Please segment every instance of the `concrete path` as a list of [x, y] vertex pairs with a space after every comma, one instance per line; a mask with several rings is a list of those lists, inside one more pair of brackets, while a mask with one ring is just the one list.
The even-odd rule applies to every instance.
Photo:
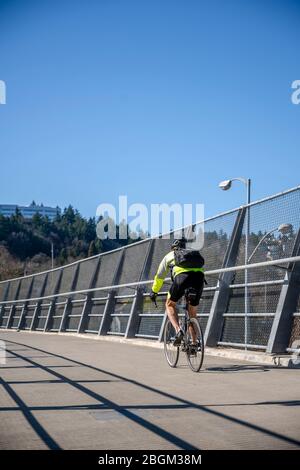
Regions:
[[0, 449], [153, 449], [300, 449], [300, 370], [248, 363], [231, 359], [207, 356], [202, 373], [196, 374], [190, 371], [183, 356], [177, 369], [172, 369], [168, 366], [160, 349], [77, 337], [20, 332], [0, 331], [0, 340], [5, 341], [8, 354], [7, 363], [0, 366]]

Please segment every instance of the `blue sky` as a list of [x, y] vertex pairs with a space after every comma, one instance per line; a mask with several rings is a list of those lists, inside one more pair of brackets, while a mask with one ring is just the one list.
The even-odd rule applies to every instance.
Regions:
[[288, 0], [88, 0], [26, 0], [0, 0], [0, 79], [6, 81], [8, 104], [0, 106], [0, 148], [1, 170], [0, 203], [28, 204], [33, 200], [60, 207], [72, 204], [85, 216], [94, 216], [98, 204], [105, 202], [115, 204], [120, 194], [128, 195], [129, 203], [204, 203], [207, 216], [241, 205], [245, 199], [245, 190], [238, 182], [226, 194], [217, 188], [219, 181], [228, 177], [240, 176], [251, 177], [253, 182], [253, 200], [300, 184], [299, 168], [300, 107], [291, 103], [291, 82], [300, 78], [299, 55], [300, 33], [300, 2]]

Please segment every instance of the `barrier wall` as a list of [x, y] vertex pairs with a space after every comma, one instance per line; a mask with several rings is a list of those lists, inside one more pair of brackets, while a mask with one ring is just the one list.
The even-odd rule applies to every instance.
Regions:
[[[251, 259], [251, 264], [278, 258], [278, 265], [262, 267], [245, 271], [222, 273], [207, 277], [208, 285], [204, 290], [198, 310], [199, 320], [204, 330], [207, 345], [245, 347], [273, 352], [280, 352], [292, 347], [295, 341], [300, 339], [300, 304], [299, 297], [300, 275], [299, 262], [282, 265], [280, 259], [300, 255], [300, 186], [285, 192], [211, 218], [204, 221], [205, 242], [202, 251], [206, 261], [205, 269], [210, 270], [245, 264], [246, 221], [249, 220], [248, 251], [249, 257], [268, 232], [273, 231], [259, 247]], [[0, 328], [64, 332], [71, 332], [148, 338], [154, 340], [161, 340], [165, 316], [164, 302], [169, 285], [167, 281], [162, 294], [158, 299], [158, 310], [151, 302], [148, 296], [150, 285], [117, 287], [118, 285], [153, 279], [160, 260], [170, 249], [171, 239], [157, 238], [142, 241], [114, 251], [89, 258], [43, 273], [0, 282]], [[291, 227], [286, 234], [275, 229], [284, 223]], [[96, 288], [116, 287], [97, 291]], [[90, 289], [94, 291], [78, 293]]]

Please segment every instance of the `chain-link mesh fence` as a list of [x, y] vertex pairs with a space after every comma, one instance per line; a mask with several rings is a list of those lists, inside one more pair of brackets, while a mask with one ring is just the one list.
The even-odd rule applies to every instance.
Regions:
[[[204, 232], [204, 243], [201, 252], [205, 259], [205, 270], [218, 269], [215, 267], [222, 267], [224, 259], [232, 234], [234, 226], [238, 213], [238, 211], [234, 211], [206, 221], [202, 224]], [[209, 286], [216, 286], [218, 279], [218, 275], [208, 278]], [[193, 249], [193, 242], [188, 245]]]
[[[300, 189], [251, 205], [249, 209], [249, 228], [248, 257], [251, 263], [261, 262], [273, 259], [289, 258], [291, 255], [297, 233], [300, 227]], [[272, 266], [258, 269], [248, 272], [248, 282], [267, 281], [283, 279], [285, 272], [281, 267]], [[241, 265], [245, 264], [246, 223], [244, 223], [242, 236], [236, 265]], [[245, 272], [239, 271], [236, 275], [235, 283], [245, 283]]]
[[[137, 287], [133, 285], [114, 289], [114, 297], [110, 299], [112, 290], [109, 286], [152, 280], [162, 259], [170, 250], [173, 234], [168, 238], [164, 237], [140, 242], [112, 252], [103, 254], [48, 272], [0, 283], [0, 327], [33, 329], [42, 330], [98, 333], [102, 331], [109, 334], [125, 335], [130, 325], [130, 317], [137, 316], [135, 335], [158, 339], [163, 324], [166, 294], [162, 294], [158, 299], [158, 309], [154, 307], [148, 296], [152, 284], [143, 285], [143, 302], [136, 303]], [[247, 270], [247, 287], [245, 287], [245, 270], [237, 271], [233, 277], [223, 312], [220, 339], [221, 344], [244, 344], [265, 347], [268, 342], [278, 304], [287, 265], [282, 265], [279, 260], [292, 256], [300, 226], [300, 187], [295, 189], [250, 205], [245, 216], [234, 263], [238, 265], [276, 260], [276, 265]], [[201, 251], [205, 259], [205, 270], [222, 269], [226, 256], [232, 256], [234, 229], [238, 220], [239, 210], [234, 210], [195, 225], [194, 229], [204, 229], [204, 245]], [[197, 313], [204, 331], [207, 325], [209, 316], [213, 314], [215, 296], [222, 285], [217, 282], [221, 277], [217, 274], [207, 278], [209, 285], [204, 289]], [[291, 341], [299, 336], [299, 316], [295, 316], [292, 321]], [[167, 293], [171, 282], [166, 281], [162, 291]], [[248, 260], [245, 260], [245, 249], [248, 234]], [[18, 299], [29, 299], [28, 302], [12, 303]], [[86, 292], [90, 289], [105, 288], [105, 289]], [[300, 302], [295, 311], [300, 312]], [[38, 301], [34, 298], [49, 297]], [[247, 220], [249, 220], [249, 229], [247, 232]], [[188, 245], [193, 249], [193, 242]]]

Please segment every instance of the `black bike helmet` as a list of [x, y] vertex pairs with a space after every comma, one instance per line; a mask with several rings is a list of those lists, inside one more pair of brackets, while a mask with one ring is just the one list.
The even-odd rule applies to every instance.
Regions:
[[186, 248], [186, 244], [187, 240], [184, 238], [180, 239], [175, 239], [172, 244], [171, 247], [171, 249], [182, 248]]

